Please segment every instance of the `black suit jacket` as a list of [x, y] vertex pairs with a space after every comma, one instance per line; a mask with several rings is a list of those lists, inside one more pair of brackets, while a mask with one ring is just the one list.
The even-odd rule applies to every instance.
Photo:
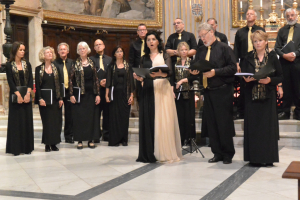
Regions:
[[[228, 45], [228, 40], [226, 35], [222, 33], [215, 31], [215, 36], [219, 38], [221, 42], [226, 43], [224, 44]], [[204, 45], [203, 41], [200, 39], [199, 38], [197, 49], [198, 49], [202, 46]]]
[[[59, 56], [53, 63], [56, 67], [58, 70], [60, 78], [60, 86], [62, 86], [61, 84], [64, 83], [64, 74], [63, 69], [64, 65], [63, 61]], [[68, 58], [66, 60], [66, 67], [68, 72], [69, 78], [70, 76], [70, 71], [72, 66], [74, 62], [72, 59]], [[63, 87], [59, 87], [61, 88], [61, 94], [64, 94]]]
[[133, 43], [131, 43], [129, 51], [129, 67], [132, 68], [139, 68], [140, 63], [141, 59], [141, 48], [142, 42], [141, 38], [136, 39]]
[[105, 71], [104, 71], [101, 69], [100, 68], [99, 62], [100, 56], [101, 55], [97, 54], [89, 58], [93, 61], [97, 71], [99, 82], [103, 79], [106, 79], [107, 75], [107, 72], [110, 62], [111, 64], [112, 58], [104, 54], [103, 55], [102, 60], [103, 58], [103, 63]]

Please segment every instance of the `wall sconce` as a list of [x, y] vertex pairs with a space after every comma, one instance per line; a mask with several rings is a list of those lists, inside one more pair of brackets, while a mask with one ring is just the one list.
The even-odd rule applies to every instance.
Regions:
[[97, 35], [101, 35], [105, 33], [106, 34], [107, 34], [109, 33], [105, 30], [96, 30], [98, 31], [94, 34]]
[[63, 26], [65, 27], [62, 29], [62, 32], [67, 32], [71, 30], [75, 30], [76, 29], [72, 26], [71, 26], [67, 28], [67, 26]]
[[195, 17], [195, 21], [199, 23], [202, 22], [203, 16], [202, 4], [193, 4], [191, 5], [192, 13]]

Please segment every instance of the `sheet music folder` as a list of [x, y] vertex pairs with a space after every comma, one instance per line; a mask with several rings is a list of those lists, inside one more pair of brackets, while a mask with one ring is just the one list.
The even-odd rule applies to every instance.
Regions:
[[53, 96], [52, 96], [53, 94], [52, 89], [41, 89], [41, 97], [45, 102], [47, 107], [47, 105], [52, 105], [53, 101]]
[[296, 51], [295, 44], [293, 41], [291, 41], [285, 45], [281, 50], [282, 52], [286, 54], [291, 52], [295, 52]]
[[73, 87], [73, 96], [75, 97], [76, 101], [76, 103], [80, 103], [81, 88], [79, 87]]
[[212, 70], [214, 67], [214, 65], [208, 61], [206, 60], [201, 60], [197, 61], [191, 64], [190, 68], [188, 69], [193, 70], [197, 70], [201, 72], [206, 72]]
[[244, 76], [245, 77], [252, 76], [254, 79], [259, 80], [267, 77], [272, 73], [275, 71], [275, 70], [272, 65], [267, 63], [266, 65], [262, 67], [259, 71], [254, 74], [252, 73], [237, 73], [234, 75], [242, 77]]
[[[27, 93], [27, 86], [16, 86], [17, 89], [21, 95], [23, 99], [24, 99], [24, 98]], [[12, 103], [18, 103], [18, 99], [17, 101], [18, 98], [16, 94], [12, 94]], [[31, 97], [30, 99], [30, 103], [32, 101]]]
[[136, 74], [136, 75], [141, 77], [144, 78], [149, 74], [153, 72], [158, 72], [160, 70], [163, 72], [168, 72], [169, 70], [168, 66], [166, 65], [161, 65], [157, 66], [149, 68], [132, 68], [133, 70]]

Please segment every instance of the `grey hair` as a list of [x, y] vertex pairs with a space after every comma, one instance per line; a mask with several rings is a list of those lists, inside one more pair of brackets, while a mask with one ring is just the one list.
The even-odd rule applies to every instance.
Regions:
[[250, 8], [247, 12], [250, 10], [254, 11], [255, 16], [257, 17], [257, 12], [255, 10], [251, 9]]
[[285, 15], [286, 17], [287, 13], [294, 11], [295, 14], [297, 14], [297, 10], [293, 8], [289, 8], [285, 11]]
[[59, 49], [61, 45], [65, 45], [66, 46], [68, 51], [69, 51], [69, 45], [67, 43], [63, 42], [61, 43], [57, 46], [57, 50], [59, 53]]
[[91, 50], [89, 46], [86, 42], [82, 41], [83, 42], [79, 42], [77, 46], [77, 54], [79, 54], [79, 47], [80, 45], [87, 49], [88, 50], [87, 54], [91, 53]]
[[174, 20], [179, 19], [180, 20], [183, 25], [184, 23], [184, 21], [180, 18], [178, 17]]
[[207, 22], [203, 22], [205, 23], [200, 24], [198, 28], [198, 32], [203, 31], [201, 30], [211, 31], [211, 29], [214, 33], [213, 27], [209, 24]]

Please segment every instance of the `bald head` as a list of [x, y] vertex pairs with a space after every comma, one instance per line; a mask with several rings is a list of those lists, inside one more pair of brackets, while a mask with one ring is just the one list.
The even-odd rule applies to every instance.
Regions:
[[105, 46], [103, 41], [100, 39], [96, 39], [98, 40], [95, 40], [94, 44], [94, 48], [97, 53], [101, 55], [104, 53]]

